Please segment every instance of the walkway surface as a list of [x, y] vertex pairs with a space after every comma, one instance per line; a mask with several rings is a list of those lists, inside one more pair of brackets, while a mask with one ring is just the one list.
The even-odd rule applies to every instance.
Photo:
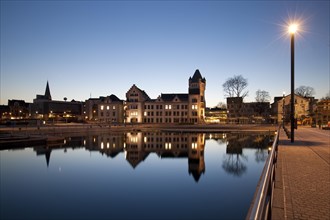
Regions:
[[282, 128], [280, 135], [279, 149], [276, 173], [276, 178], [273, 203], [272, 219], [330, 219], [330, 131], [313, 128], [298, 127], [295, 131], [295, 142], [291, 143]]

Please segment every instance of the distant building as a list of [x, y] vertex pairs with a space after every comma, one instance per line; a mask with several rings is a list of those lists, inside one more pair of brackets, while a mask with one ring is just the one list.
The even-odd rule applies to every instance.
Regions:
[[253, 123], [265, 123], [269, 122], [271, 110], [270, 112], [270, 103], [268, 102], [256, 102], [244, 103], [242, 97], [230, 97], [228, 98], [227, 99], [227, 117], [228, 123], [240, 124]]
[[128, 91], [126, 94], [126, 118], [125, 122], [128, 123], [141, 123], [143, 122], [143, 118], [145, 106], [145, 102], [151, 100], [150, 98], [145, 91], [138, 88], [134, 83], [133, 85]]
[[106, 97], [102, 98], [100, 103], [98, 103], [98, 110], [99, 108], [98, 114], [98, 118], [100, 122], [123, 123], [124, 121], [124, 101], [119, 99], [116, 95], [111, 95]]
[[144, 90], [142, 90], [135, 85], [130, 88], [126, 94], [126, 122], [129, 123], [200, 123], [204, 122], [205, 114], [205, 92], [206, 80], [201, 75], [198, 69], [197, 69], [192, 77], [189, 78], [189, 84], [188, 93], [178, 93], [162, 94], [156, 99], [151, 99]]
[[83, 105], [83, 103], [78, 101], [72, 100], [71, 102], [61, 101], [53, 101], [51, 96], [49, 87], [49, 83], [47, 82], [45, 93], [45, 95], [37, 95], [33, 102], [30, 106], [30, 113], [33, 118], [41, 118], [47, 120], [47, 119], [66, 120], [66, 121], [73, 120], [81, 119], [82, 115]]
[[[299, 95], [295, 94], [295, 99], [294, 103], [295, 107], [295, 112], [294, 117], [298, 120], [298, 124], [311, 124], [312, 122], [313, 106], [316, 100], [312, 97], [303, 97]], [[271, 106], [272, 110], [273, 117], [274, 116], [278, 123], [282, 123], [284, 119], [285, 124], [290, 122], [291, 96], [292, 95], [288, 95], [284, 97], [274, 97], [274, 104], [273, 102]]]
[[0, 105], [0, 119], [10, 119], [11, 115], [9, 106], [7, 105]]
[[29, 117], [29, 109], [30, 103], [27, 103], [23, 100], [16, 100], [12, 99], [14, 100], [8, 100], [8, 104], [10, 116], [10, 119], [24, 119]]
[[205, 122], [212, 123], [226, 123], [227, 121], [227, 108], [223, 108], [215, 107], [213, 108], [206, 108], [205, 111]]
[[326, 126], [330, 127], [330, 101], [329, 99], [327, 100], [319, 100], [321, 101], [317, 102], [316, 107], [314, 114], [314, 121], [318, 126], [322, 126], [326, 125]]
[[85, 101], [85, 106], [84, 110], [85, 114], [85, 118], [83, 119], [87, 120], [94, 121], [98, 120], [98, 104], [102, 102], [102, 97], [98, 97], [100, 98], [91, 98]]

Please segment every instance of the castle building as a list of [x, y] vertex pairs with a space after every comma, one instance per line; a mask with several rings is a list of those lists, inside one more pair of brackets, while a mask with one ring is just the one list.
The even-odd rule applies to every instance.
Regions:
[[144, 90], [142, 90], [135, 85], [130, 88], [126, 94], [127, 101], [126, 102], [126, 123], [200, 123], [204, 122], [205, 114], [205, 96], [206, 80], [202, 76], [199, 70], [197, 69], [192, 77], [189, 78], [189, 82], [188, 93], [178, 93], [162, 94], [156, 99], [151, 99]]

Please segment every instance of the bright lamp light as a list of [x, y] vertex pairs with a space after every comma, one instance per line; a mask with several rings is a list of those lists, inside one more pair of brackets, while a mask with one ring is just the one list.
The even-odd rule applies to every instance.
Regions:
[[290, 25], [288, 31], [289, 29], [289, 33], [294, 34], [298, 29], [298, 25], [296, 24], [292, 24]]

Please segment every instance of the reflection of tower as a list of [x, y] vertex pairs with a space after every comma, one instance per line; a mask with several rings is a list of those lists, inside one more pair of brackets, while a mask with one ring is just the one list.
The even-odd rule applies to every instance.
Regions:
[[45, 156], [47, 167], [49, 167], [49, 165], [51, 153], [52, 150], [50, 148], [46, 147], [36, 147], [35, 146], [34, 151], [36, 151], [37, 156], [40, 156], [45, 155]]
[[138, 133], [127, 133], [126, 136], [126, 159], [131, 165], [134, 168], [142, 161], [148, 156], [148, 153], [143, 150], [142, 147], [142, 133], [140, 132]]
[[190, 136], [189, 141], [188, 161], [189, 163], [189, 174], [192, 174], [196, 182], [198, 182], [200, 178], [201, 174], [203, 174], [205, 171], [204, 151], [205, 141], [205, 134], [196, 134], [198, 135], [194, 135]]

